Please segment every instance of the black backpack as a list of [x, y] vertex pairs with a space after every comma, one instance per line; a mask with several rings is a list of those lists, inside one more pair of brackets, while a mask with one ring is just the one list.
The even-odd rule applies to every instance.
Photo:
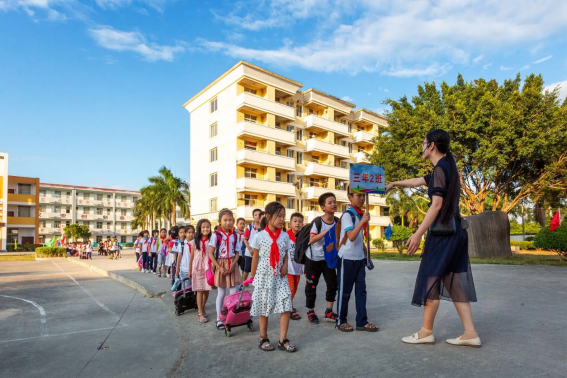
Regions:
[[[309, 247], [310, 249], [310, 238], [311, 230], [314, 223], [317, 231], [321, 230], [322, 226], [322, 217], [316, 217], [313, 221], [307, 225], [303, 226], [296, 236], [294, 262], [301, 264], [305, 264], [306, 256], [306, 252]], [[339, 219], [340, 218], [334, 217], [334, 222], [338, 223]]]

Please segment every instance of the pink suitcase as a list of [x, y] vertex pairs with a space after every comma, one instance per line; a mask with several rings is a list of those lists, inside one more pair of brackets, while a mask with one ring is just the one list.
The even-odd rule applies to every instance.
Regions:
[[252, 333], [254, 330], [253, 322], [251, 318], [250, 312], [252, 301], [252, 296], [250, 292], [244, 290], [244, 286], [241, 284], [239, 292], [225, 297], [224, 304], [219, 317], [220, 321], [222, 321], [225, 327], [225, 335], [230, 338], [231, 329], [234, 327], [243, 326], [247, 326]]

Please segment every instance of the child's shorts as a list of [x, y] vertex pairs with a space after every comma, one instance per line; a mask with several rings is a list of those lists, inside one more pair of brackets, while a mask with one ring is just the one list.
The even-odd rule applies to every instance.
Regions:
[[160, 252], [158, 255], [157, 262], [157, 266], [165, 266], [166, 258], [168, 256], [162, 255]]
[[249, 273], [251, 272], [252, 261], [252, 257], [246, 256], [245, 257], [245, 261], [244, 272]]

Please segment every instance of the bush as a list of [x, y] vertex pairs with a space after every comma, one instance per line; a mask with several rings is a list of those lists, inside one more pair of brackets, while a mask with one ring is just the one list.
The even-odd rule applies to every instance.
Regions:
[[530, 237], [526, 237], [525, 240], [526, 241], [533, 241], [534, 239], [534, 237], [532, 236], [528, 236]]
[[382, 238], [378, 238], [373, 240], [372, 241], [373, 246], [381, 252], [384, 252], [385, 250], [385, 242]]
[[124, 243], [124, 247], [133, 247], [133, 243], [131, 242], [127, 243]]
[[549, 229], [542, 229], [535, 237], [533, 243], [538, 248], [554, 251], [559, 255], [560, 259], [567, 261], [567, 224], [565, 224], [553, 231], [549, 231]]
[[[533, 222], [531, 223], [526, 223], [525, 228], [525, 233], [528, 234], [537, 234], [541, 229], [541, 227], [539, 223]], [[523, 234], [522, 229], [522, 225], [518, 223], [514, 222], [510, 222], [510, 234], [513, 235], [519, 235]]]
[[37, 244], [18, 244], [17, 246], [17, 250], [14, 249], [14, 244], [7, 244], [6, 248], [8, 252], [16, 252], [14, 251], [21, 252], [33, 252], [37, 248]]
[[422, 239], [419, 246], [419, 249], [423, 251], [425, 243], [425, 239]]
[[405, 243], [413, 233], [408, 227], [395, 225], [392, 228], [392, 235], [390, 239], [398, 250], [401, 255], [406, 248]]
[[522, 249], [527, 250], [536, 250], [536, 246], [535, 246], [533, 241], [512, 241], [511, 239], [510, 244], [512, 246], [518, 246]]
[[57, 247], [39, 247], [35, 249], [36, 255], [38, 257], [66, 257], [67, 253], [65, 248]]

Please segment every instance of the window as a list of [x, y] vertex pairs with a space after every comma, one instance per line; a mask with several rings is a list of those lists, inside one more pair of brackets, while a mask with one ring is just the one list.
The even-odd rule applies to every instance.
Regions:
[[111, 209], [107, 209], [107, 215], [111, 215], [111, 211], [113, 211]]
[[96, 214], [98, 215], [102, 215], [103, 213], [103, 209], [101, 208], [97, 208], [96, 210]]
[[61, 211], [61, 206], [54, 206], [54, 212], [56, 213], [60, 213]]
[[70, 222], [68, 219], [65, 223], [66, 226], [70, 226]]
[[55, 222], [54, 220], [54, 228], [61, 228], [61, 221], [56, 220]]
[[83, 210], [83, 214], [90, 214], [90, 208], [88, 207], [84, 207]]
[[125, 236], [121, 236], [120, 238], [120, 242], [122, 243], [126, 243], [127, 237]]
[[8, 211], [7, 214], [8, 217], [13, 217], [15, 216], [14, 211]]
[[217, 160], [217, 148], [215, 148], [210, 150], [210, 162], [213, 162]]
[[121, 228], [122, 230], [126, 230], [127, 228], [127, 223], [125, 222], [121, 222]]
[[40, 205], [39, 207], [39, 211], [43, 213], [44, 212], [46, 212], [46, 206], [44, 205]]
[[343, 162], [345, 161], [341, 162], [341, 168], [345, 168], [346, 170], [347, 166], [347, 162]]
[[139, 198], [133, 197], [132, 200], [133, 203], [135, 203], [138, 199]]
[[218, 181], [217, 180], [218, 176], [217, 173], [214, 173], [210, 175], [210, 187], [214, 187], [218, 185]]
[[347, 211], [348, 204], [347, 206], [347, 204], [343, 204], [341, 207], [341, 210], [343, 213]]
[[8, 189], [8, 194], [15, 194], [15, 189]]
[[106, 224], [106, 229], [110, 230], [111, 226], [111, 224], [112, 223], [108, 222]]
[[246, 114], [244, 116], [245, 121], [247, 121], [255, 123], [257, 122], [257, 116]]
[[351, 133], [352, 133], [352, 124], [353, 126], [352, 122], [348, 122], [348, 132]]
[[292, 174], [288, 174], [287, 177], [287, 181], [288, 183], [292, 183], [293, 185], [294, 181], [294, 175]]
[[125, 209], [121, 209], [121, 216], [126, 216], [127, 214], [127, 210]]
[[217, 212], [217, 198], [213, 198], [211, 199], [210, 200], [210, 212]]
[[250, 207], [255, 206], [259, 206], [257, 199], [257, 195], [255, 195], [245, 194], [244, 197], [245, 206], [249, 206]]
[[40, 196], [46, 196], [46, 191], [45, 189], [41, 189], [40, 192]]
[[294, 201], [295, 203], [294, 199], [288, 199], [287, 202], [287, 208], [290, 209], [294, 209], [295, 207]]
[[313, 132], [309, 132], [309, 138], [311, 139], [315, 139], [317, 138], [317, 134]]
[[54, 193], [53, 197], [56, 198], [61, 198], [61, 191], [54, 191]]
[[39, 242], [40, 244], [44, 244], [45, 242], [45, 236], [39, 236]]
[[88, 221], [83, 221], [83, 225], [89, 227], [90, 229], [90, 222]]
[[391, 215], [389, 213], [390, 208], [389, 207], [385, 207], [384, 209], [383, 207], [383, 216], [387, 216]]
[[244, 87], [244, 92], [250, 93], [255, 95], [257, 94], [257, 90], [248, 88], [246, 87]]
[[288, 101], [287, 103], [286, 101], [286, 105], [289, 107], [292, 107], [292, 109], [294, 105], [293, 102]]
[[296, 115], [297, 117], [301, 117], [302, 115], [302, 107], [301, 105], [297, 105], [296, 108]]
[[109, 193], [107, 196], [107, 200], [110, 200], [111, 199], [111, 195]]
[[46, 222], [47, 221], [43, 220], [41, 221], [40, 222], [40, 227], [45, 228], [46, 226]]
[[314, 113], [313, 110], [314, 109], [309, 109], [309, 115], [312, 115]]
[[278, 96], [277, 98], [276, 96], [275, 101], [279, 103], [280, 102], [280, 98]]
[[255, 168], [251, 168], [245, 167], [245, 177], [250, 178], [257, 178], [257, 169]]
[[275, 128], [277, 129], [281, 129], [281, 122], [276, 122], [275, 124]]
[[103, 222], [96, 222], [96, 228], [98, 229], [102, 229], [103, 225]]
[[96, 236], [96, 243], [101, 243], [102, 241], [102, 236]]
[[297, 152], [296, 157], [296, 163], [299, 164], [303, 164], [303, 153], [301, 152]]
[[309, 181], [309, 186], [312, 187], [318, 187], [320, 186], [319, 179], [317, 178], [310, 178]]
[[245, 143], [244, 148], [248, 150], [257, 150], [257, 142], [255, 142], [245, 141]]
[[280, 202], [282, 201], [281, 197], [276, 197], [276, 202], [282, 203]]
[[101, 194], [96, 194], [96, 200], [98, 201], [102, 201], [103, 199], [103, 195]]
[[212, 113], [218, 110], [217, 100], [216, 98], [210, 102], [210, 113]]
[[358, 146], [358, 152], [364, 152], [365, 151], [364, 147], [360, 146]]
[[121, 201], [123, 202], [127, 202], [127, 196], [123, 196], [125, 195], [121, 196]]
[[215, 123], [210, 126], [210, 138], [215, 137], [217, 134], [217, 123]]
[[90, 194], [88, 193], [84, 193], [83, 196], [84, 199], [86, 200], [90, 199]]
[[349, 153], [352, 153], [353, 151], [353, 143], [348, 143], [348, 147]]
[[276, 174], [275, 178], [277, 182], [281, 182], [281, 172], [276, 172]]
[[287, 125], [286, 129], [288, 132], [292, 132], [294, 131], [294, 127], [290, 125]]
[[364, 127], [360, 126], [357, 126], [357, 130], [360, 131], [364, 131]]
[[31, 193], [31, 184], [18, 184], [18, 194], [23, 194], [30, 195]]
[[293, 158], [294, 156], [294, 151], [292, 150], [288, 150], [287, 153], [287, 157]]
[[299, 141], [301, 141], [303, 137], [303, 135], [302, 130], [298, 130], [296, 133], [296, 139]]
[[345, 124], [346, 124], [346, 120], [345, 119], [341, 119], [340, 122], [340, 123]]
[[275, 150], [276, 155], [280, 155], [281, 157], [281, 147], [276, 147], [276, 152]]

